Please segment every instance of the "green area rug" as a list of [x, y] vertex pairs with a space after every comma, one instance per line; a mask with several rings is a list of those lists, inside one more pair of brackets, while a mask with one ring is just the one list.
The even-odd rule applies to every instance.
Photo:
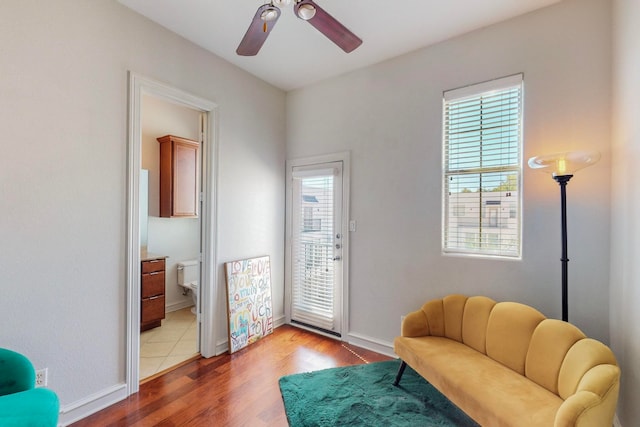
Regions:
[[408, 366], [398, 387], [392, 385], [400, 364], [398, 360], [352, 366], [336, 368], [281, 377], [279, 383], [288, 421], [291, 427], [350, 426], [479, 426], [475, 422]]

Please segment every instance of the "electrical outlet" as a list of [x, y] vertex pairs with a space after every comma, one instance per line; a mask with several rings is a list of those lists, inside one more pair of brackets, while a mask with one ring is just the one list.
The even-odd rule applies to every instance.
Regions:
[[48, 368], [44, 368], [36, 371], [36, 378], [35, 387], [43, 387], [47, 386], [47, 380]]

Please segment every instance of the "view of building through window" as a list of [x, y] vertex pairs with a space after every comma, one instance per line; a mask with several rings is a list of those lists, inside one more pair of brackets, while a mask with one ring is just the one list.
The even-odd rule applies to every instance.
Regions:
[[521, 252], [520, 178], [521, 172], [522, 75], [517, 75], [444, 93], [444, 128], [443, 143], [444, 147], [443, 252], [519, 257]]

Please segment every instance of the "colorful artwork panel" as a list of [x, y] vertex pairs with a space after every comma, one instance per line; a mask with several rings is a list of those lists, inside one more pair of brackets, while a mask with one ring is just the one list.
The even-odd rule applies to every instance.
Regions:
[[268, 256], [242, 260], [225, 263], [225, 271], [227, 286], [227, 300], [229, 331], [229, 352], [233, 353], [247, 346], [265, 336], [273, 332], [270, 260]]

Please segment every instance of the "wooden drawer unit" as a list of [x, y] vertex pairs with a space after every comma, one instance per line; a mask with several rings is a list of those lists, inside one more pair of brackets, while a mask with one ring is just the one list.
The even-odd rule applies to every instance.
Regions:
[[141, 262], [141, 331], [157, 327], [161, 325], [161, 320], [165, 318], [165, 259], [153, 259], [151, 260], [145, 260]]
[[165, 294], [165, 272], [164, 271], [160, 272], [154, 272], [142, 275], [142, 282], [141, 295], [142, 299]]
[[141, 266], [141, 270], [142, 274], [157, 272], [165, 272], [165, 259], [154, 259], [142, 261]]
[[159, 295], [148, 298], [142, 300], [141, 313], [141, 330], [150, 329], [154, 327], [160, 326], [161, 319], [165, 317], [165, 295]]

